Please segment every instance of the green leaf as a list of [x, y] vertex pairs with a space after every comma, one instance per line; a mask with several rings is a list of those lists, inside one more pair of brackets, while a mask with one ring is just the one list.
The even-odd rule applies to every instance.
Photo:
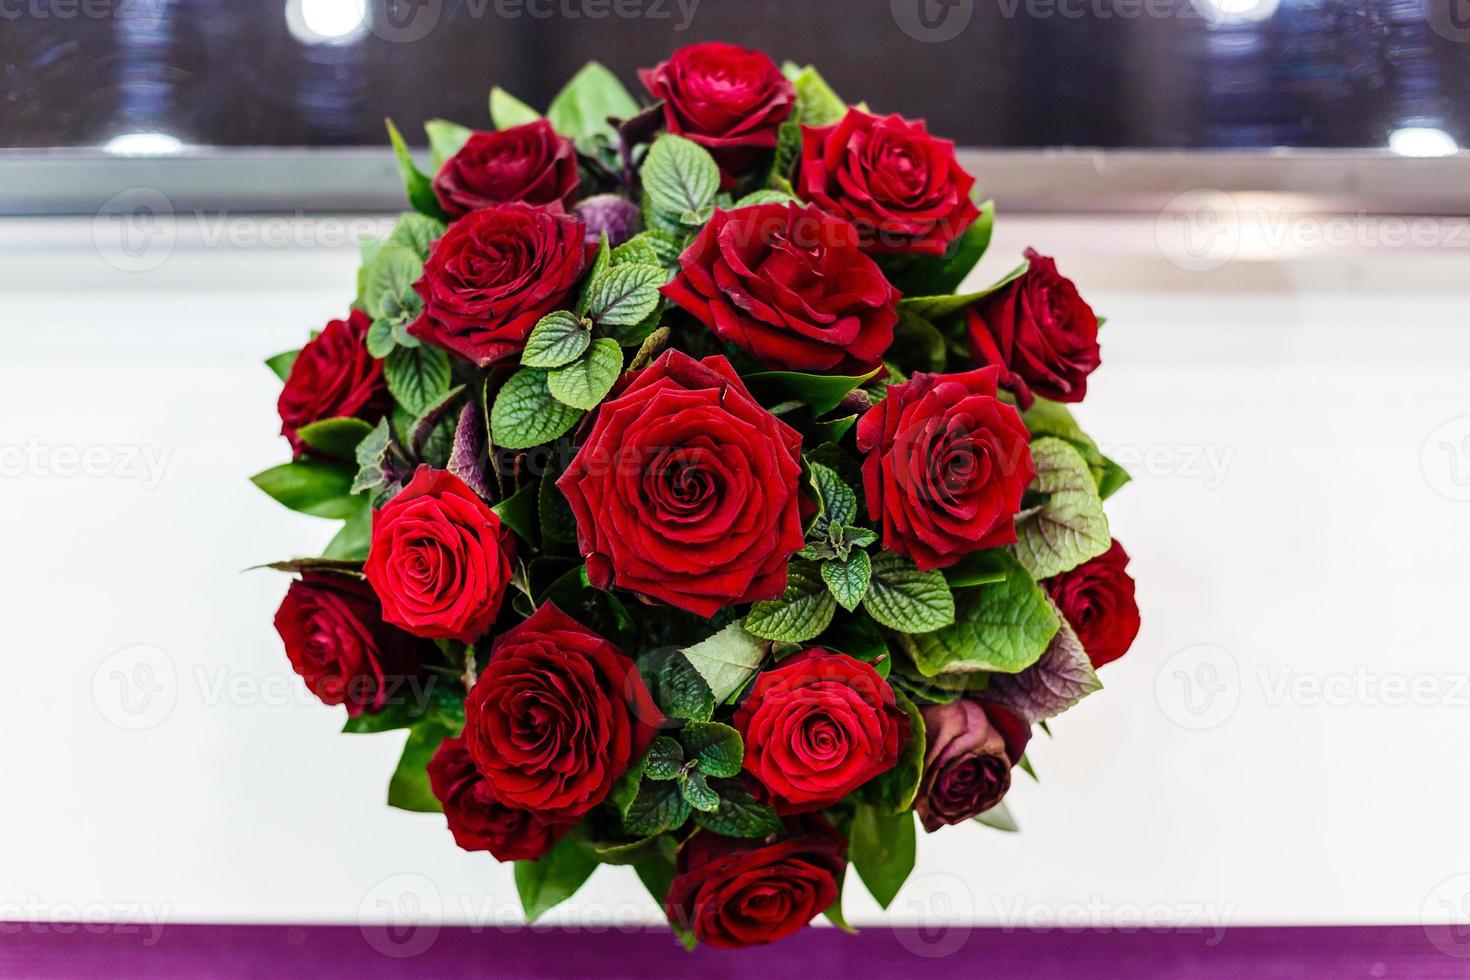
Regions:
[[254, 484], [277, 501], [292, 510], [318, 517], [343, 520], [353, 517], [361, 508], [364, 500], [351, 494], [352, 472], [339, 463], [309, 458], [302, 458], [264, 471], [250, 478]]
[[414, 812], [442, 812], [442, 806], [433, 793], [427, 775], [427, 765], [443, 739], [451, 734], [438, 724], [429, 720], [414, 725], [411, 729], [398, 765], [390, 780], [387, 801], [390, 806]]
[[1017, 674], [995, 674], [987, 688], [987, 699], [1008, 707], [1029, 724], [1036, 724], [1047, 720], [1071, 708], [1089, 694], [1101, 689], [1102, 685], [1078, 637], [1062, 615], [1056, 610], [1060, 625], [1046, 650], [1036, 662]]
[[282, 382], [288, 380], [292, 368], [300, 350], [294, 350], [281, 353], [267, 359], [265, 363]]
[[1031, 443], [1031, 453], [1037, 472], [1035, 488], [1047, 495], [1046, 503], [1017, 522], [1018, 541], [1013, 548], [1022, 565], [1037, 579], [1045, 579], [1069, 570], [1107, 551], [1111, 544], [1109, 527], [1097, 486], [1083, 457], [1073, 445], [1058, 438], [1045, 437]]
[[583, 415], [582, 411], [561, 403], [550, 395], [545, 369], [522, 368], [509, 378], [495, 399], [491, 412], [491, 435], [494, 446], [509, 449], [525, 449], [551, 442], [571, 429]]
[[1105, 460], [1097, 445], [1080, 427], [1066, 406], [1037, 396], [1031, 408], [1022, 413], [1022, 418], [1033, 440], [1045, 437], [1055, 437], [1070, 443], [1081, 455], [1096, 479], [1101, 476], [1105, 466]]
[[391, 438], [390, 422], [385, 418], [356, 446], [355, 457], [358, 469], [349, 491], [355, 494], [383, 486], [388, 481], [384, 466]]
[[408, 147], [401, 134], [391, 120], [385, 120], [399, 170], [404, 181], [409, 202], [416, 211], [439, 220], [447, 218], [434, 193], [431, 179], [418, 170]]
[[639, 114], [640, 107], [618, 79], [604, 66], [595, 61], [587, 64], [575, 75], [552, 101], [547, 111], [547, 118], [558, 133], [570, 137], [584, 146], [596, 137], [601, 136], [616, 143], [616, 129], [607, 121], [610, 117], [625, 121]]
[[425, 129], [429, 142], [433, 167], [436, 172], [444, 162], [458, 153], [474, 132], [469, 128], [443, 119], [433, 119], [425, 122]]
[[650, 746], [644, 771], [645, 777], [652, 780], [672, 780], [679, 776], [683, 768], [684, 761], [684, 753], [678, 741], [671, 737], [662, 735], [655, 738]]
[[795, 398], [802, 400], [809, 406], [814, 417], [820, 417], [835, 409], [846, 395], [873, 378], [877, 374], [876, 370], [862, 376], [828, 376], [785, 371], [759, 372], [748, 375], [748, 381], [773, 385]]
[[875, 621], [892, 629], [911, 634], [932, 632], [955, 622], [955, 600], [943, 575], [939, 570], [920, 571], [911, 560], [891, 552], [881, 552], [872, 564], [872, 580], [863, 603], [864, 608]]
[[636, 761], [614, 784], [607, 799], [617, 810], [620, 816], [625, 816], [628, 810], [638, 793], [645, 774], [648, 757], [646, 752], [643, 757]]
[[782, 820], [772, 808], [756, 800], [744, 782], [738, 779], [712, 781], [711, 787], [719, 797], [718, 807], [715, 811], [695, 813], [695, 823], [701, 828], [724, 836], [750, 839], [763, 837], [782, 831]]
[[537, 543], [537, 533], [539, 529], [538, 510], [539, 484], [534, 481], [523, 486], [510, 497], [490, 508], [500, 520], [523, 540], [531, 544]]
[[936, 323], [964, 310], [1023, 276], [1029, 270], [1029, 262], [1024, 262], [994, 285], [974, 292], [956, 295], [906, 296], [900, 302], [900, 311], [906, 310]]
[[586, 313], [590, 303], [590, 295], [593, 284], [599, 280], [611, 266], [611, 255], [612, 251], [607, 233], [603, 231], [600, 235], [592, 266], [585, 276], [576, 307], [576, 313], [580, 316]]
[[298, 437], [310, 448], [325, 455], [341, 459], [354, 459], [356, 447], [373, 431], [373, 425], [354, 417], [334, 417], [308, 424], [298, 430]]
[[647, 836], [677, 829], [688, 819], [692, 809], [684, 797], [678, 781], [643, 780], [636, 797], [624, 817], [624, 828], [631, 834]]
[[857, 518], [857, 499], [854, 492], [833, 469], [821, 464], [807, 461], [811, 481], [819, 502], [821, 520], [816, 525], [821, 529], [820, 533], [825, 533], [827, 526], [832, 523], [850, 526]]
[[741, 772], [744, 755], [743, 741], [738, 731], [727, 725], [712, 722], [690, 721], [678, 732], [680, 741], [688, 758], [696, 761], [700, 772], [707, 776], [721, 778], [737, 776]]
[[373, 510], [365, 497], [359, 498], [361, 506], [357, 513], [347, 519], [342, 527], [329, 543], [323, 553], [323, 557], [331, 559], [356, 560], [365, 560], [369, 551]]
[[1007, 578], [1012, 563], [1008, 552], [1004, 549], [997, 548], [979, 551], [966, 556], [953, 565], [942, 571], [951, 589], [956, 589], [1003, 582]]
[[671, 845], [671, 839], [664, 835], [657, 835], [626, 843], [596, 845], [593, 849], [597, 860], [601, 863], [619, 866], [636, 865], [648, 859], [660, 857], [667, 846]]
[[1131, 477], [1124, 468], [1110, 458], [1103, 456], [1103, 467], [1098, 479], [1098, 491], [1101, 499], [1106, 500], [1130, 481]]
[[895, 328], [894, 341], [887, 355], [892, 362], [905, 371], [943, 372], [947, 362], [947, 348], [944, 338], [937, 328], [926, 319], [909, 310], [900, 310], [899, 320]]
[[395, 335], [395, 324], [391, 319], [383, 318], [373, 319], [365, 338], [365, 346], [370, 356], [380, 360], [386, 358], [398, 344]]
[[369, 315], [376, 319], [394, 320], [411, 315], [421, 306], [421, 300], [412, 288], [414, 282], [422, 275], [423, 263], [411, 248], [402, 244], [385, 243], [375, 254], [365, 273], [363, 300]]
[[921, 783], [926, 749], [926, 727], [921, 712], [911, 699], [895, 687], [895, 700], [908, 716], [910, 724], [910, 737], [901, 750], [899, 758], [893, 767], [877, 777], [871, 784], [874, 802], [884, 813], [893, 814], [905, 813], [911, 809]]
[[638, 668], [655, 702], [667, 717], [705, 722], [713, 715], [716, 699], [708, 683], [683, 652], [665, 648], [649, 652], [639, 659]]
[[536, 861], [516, 861], [514, 876], [527, 921], [533, 922], [545, 913], [575, 894], [597, 868], [598, 861], [590, 846], [579, 835], [571, 834], [560, 842], [548, 853]]
[[408, 248], [421, 262], [427, 258], [433, 242], [444, 234], [446, 228], [445, 223], [421, 214], [412, 212], [401, 214], [395, 222], [385, 243], [399, 245]]
[[552, 454], [553, 459], [549, 463], [539, 482], [538, 509], [541, 537], [544, 542], [559, 544], [575, 544], [577, 540], [577, 525], [575, 516], [566, 498], [555, 484], [562, 471], [561, 466], [555, 462], [556, 454]]
[[703, 813], [716, 812], [719, 808], [720, 800], [717, 794], [710, 788], [706, 776], [698, 770], [689, 773], [679, 781], [679, 786], [685, 800], [696, 811]]
[[677, 216], [689, 212], [698, 212], [713, 203], [719, 188], [719, 167], [707, 150], [690, 140], [671, 134], [663, 134], [655, 140], [644, 161], [640, 173], [647, 200], [652, 206], [669, 215]]
[[489, 99], [489, 107], [492, 120], [497, 130], [503, 130], [534, 122], [542, 118], [538, 112], [525, 103], [496, 85], [491, 91]]
[[768, 204], [786, 204], [797, 200], [784, 191], [770, 189], [760, 189], [744, 196], [734, 203], [732, 210]]
[[596, 407], [613, 387], [622, 371], [623, 361], [622, 350], [616, 341], [609, 338], [601, 338], [592, 342], [590, 348], [576, 360], [564, 366], [552, 369], [547, 376], [548, 392], [559, 402], [577, 409], [589, 410]]
[[663, 263], [660, 254], [646, 233], [641, 233], [611, 251], [611, 262], [612, 266], [627, 265], [645, 265], [661, 267]]
[[871, 564], [867, 552], [859, 550], [851, 553], [847, 560], [838, 559], [822, 562], [821, 575], [833, 596], [842, 607], [851, 613], [863, 599], [869, 589], [871, 574]]
[[1014, 559], [1007, 556], [1007, 578], [1002, 582], [961, 589], [956, 594], [955, 624], [937, 631], [900, 639], [920, 673], [926, 677], [975, 671], [1019, 672], [1034, 663], [1046, 649], [1058, 629], [1060, 621], [1044, 591]]
[[836, 601], [826, 586], [814, 562], [796, 561], [789, 565], [787, 588], [779, 600], [754, 602], [744, 625], [746, 631], [756, 636], [779, 641], [797, 643], [812, 639], [821, 633], [831, 621], [836, 609]]
[[765, 658], [767, 644], [744, 629], [740, 622], [730, 624], [712, 636], [682, 651], [688, 661], [703, 678], [711, 690], [715, 703], [723, 703], [743, 687]]
[[398, 347], [384, 360], [384, 376], [392, 396], [406, 411], [415, 416], [421, 415], [449, 392], [452, 374], [449, 355], [442, 350], [425, 345], [417, 348]]
[[887, 909], [913, 870], [916, 853], [915, 819], [912, 811], [906, 810], [898, 814], [889, 814], [870, 804], [859, 802], [855, 811], [850, 838], [849, 856], [853, 867], [880, 906]]
[[799, 71], [791, 80], [796, 87], [797, 101], [794, 116], [801, 124], [818, 127], [831, 125], [841, 120], [847, 114], [848, 106], [835, 92], [814, 67], [808, 66]]
[[994, 829], [1012, 833], [1019, 832], [1020, 828], [1010, 811], [1004, 800], [973, 818], [976, 822]]
[[661, 298], [659, 290], [667, 280], [667, 274], [661, 266], [646, 264], [621, 264], [612, 266], [592, 280], [587, 295], [588, 315], [600, 325], [613, 326], [630, 326], [642, 323], [656, 308]]
[[992, 237], [996, 205], [991, 200], [980, 204], [980, 215], [965, 232], [954, 240], [941, 256], [919, 256], [892, 279], [893, 283], [905, 296], [936, 297], [952, 293], [956, 290], [985, 253]]

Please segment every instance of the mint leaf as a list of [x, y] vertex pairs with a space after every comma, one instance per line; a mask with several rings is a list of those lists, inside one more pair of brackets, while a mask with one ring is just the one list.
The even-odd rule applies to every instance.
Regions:
[[720, 801], [718, 796], [710, 787], [704, 774], [697, 770], [687, 774], [678, 784], [685, 800], [694, 810], [705, 813], [718, 811]]
[[411, 248], [400, 244], [386, 243], [377, 250], [364, 273], [363, 300], [369, 315], [376, 319], [393, 320], [412, 317], [421, 306], [421, 299], [412, 288], [414, 282], [422, 275], [423, 263]]
[[622, 371], [623, 361], [622, 350], [616, 341], [609, 338], [601, 338], [592, 342], [589, 349], [577, 359], [566, 365], [552, 369], [547, 376], [548, 391], [557, 401], [577, 409], [589, 410], [596, 407], [613, 387]]
[[671, 134], [664, 134], [656, 139], [644, 161], [640, 174], [647, 200], [650, 204], [668, 215], [677, 216], [689, 212], [697, 212], [713, 203], [719, 188], [719, 168], [708, 151], [688, 139]]
[[744, 750], [743, 740], [737, 730], [727, 725], [712, 722], [690, 721], [679, 731], [679, 739], [688, 758], [696, 762], [700, 772], [709, 777], [733, 777], [739, 774], [743, 766]]
[[703, 641], [682, 650], [684, 656], [706, 682], [711, 690], [714, 703], [723, 703], [743, 687], [764, 660], [768, 645], [744, 629], [740, 622], [735, 622]]
[[703, 829], [725, 836], [751, 839], [764, 837], [782, 831], [782, 821], [772, 808], [757, 801], [743, 781], [735, 779], [713, 781], [710, 785], [719, 797], [717, 810], [695, 814], [695, 823]]
[[597, 868], [598, 861], [590, 846], [578, 834], [570, 834], [537, 861], [519, 861], [515, 863], [514, 876], [527, 921], [533, 922], [542, 915], [570, 897], [581, 887]]
[[871, 804], [860, 802], [856, 806], [850, 836], [849, 857], [853, 867], [878, 903], [886, 910], [913, 870], [916, 852], [915, 818], [912, 811], [906, 810], [899, 814], [887, 814]]
[[814, 524], [815, 533], [824, 534], [829, 524], [851, 525], [857, 518], [857, 499], [854, 492], [835, 471], [828, 467], [808, 460], [807, 464], [810, 472], [810, 481], [816, 492], [820, 507], [819, 517]]
[[787, 588], [779, 600], [754, 602], [745, 622], [744, 630], [756, 636], [784, 642], [799, 643], [815, 638], [826, 628], [835, 614], [836, 602], [813, 562], [798, 561], [789, 564]]
[[1016, 674], [998, 674], [991, 678], [985, 697], [1008, 707], [1030, 724], [1038, 724], [1069, 709], [1089, 694], [1101, 689], [1102, 685], [1081, 643], [1072, 628], [1054, 607], [1060, 625], [1046, 650], [1035, 663]]
[[685, 798], [677, 780], [644, 780], [623, 821], [625, 830], [632, 834], [647, 836], [677, 829], [688, 819], [692, 808]]
[[394, 224], [385, 243], [398, 245], [408, 248], [421, 262], [427, 259], [432, 243], [445, 232], [446, 226], [443, 222], [418, 213], [402, 213]]
[[842, 607], [850, 612], [854, 611], [869, 590], [871, 574], [871, 563], [868, 554], [863, 551], [853, 551], [847, 560], [835, 559], [821, 563], [821, 575], [833, 596]]
[[614, 264], [591, 281], [587, 297], [587, 313], [597, 324], [611, 326], [631, 326], [641, 323], [655, 310], [661, 298], [659, 290], [667, 280], [667, 273], [660, 265], [632, 263], [628, 264]]
[[921, 571], [909, 559], [891, 552], [881, 552], [872, 563], [872, 579], [862, 605], [875, 621], [892, 629], [911, 634], [932, 632], [955, 622], [955, 604], [953, 595], [941, 572], [937, 570]]
[[649, 748], [644, 774], [650, 780], [671, 780], [677, 777], [682, 770], [684, 762], [684, 754], [678, 741], [668, 736], [657, 736]]
[[302, 458], [258, 473], [250, 479], [256, 486], [287, 508], [317, 517], [345, 520], [354, 516], [363, 505], [363, 499], [352, 495], [353, 473], [342, 464], [308, 458]]
[[449, 355], [440, 349], [423, 345], [416, 348], [397, 347], [384, 361], [384, 376], [389, 389], [395, 400], [411, 415], [419, 416], [436, 404], [450, 389], [452, 371]]
[[582, 411], [562, 403], [550, 395], [545, 369], [522, 368], [509, 378], [496, 397], [491, 412], [491, 438], [495, 446], [507, 449], [527, 449], [550, 442], [569, 431], [583, 415]]
[[798, 70], [791, 78], [797, 93], [796, 109], [794, 115], [797, 121], [808, 126], [827, 126], [839, 121], [847, 114], [848, 106], [835, 92], [814, 67], [807, 66]]
[[521, 357], [521, 364], [526, 367], [551, 369], [563, 366], [575, 360], [586, 351], [591, 342], [591, 331], [578, 316], [568, 311], [558, 311], [549, 314], [541, 319], [529, 335]]
[[1031, 453], [1037, 470], [1036, 487], [1048, 497], [1040, 508], [1017, 522], [1018, 542], [1013, 546], [1020, 563], [1038, 579], [1045, 579], [1069, 570], [1107, 551], [1111, 543], [1110, 532], [1096, 484], [1081, 453], [1069, 443], [1053, 436], [1032, 442]]
[[655, 702], [667, 717], [695, 721], [706, 721], [713, 715], [716, 699], [705, 679], [689, 660], [685, 653], [667, 648], [648, 653], [639, 659], [637, 666]]
[[358, 469], [349, 491], [354, 494], [384, 486], [389, 481], [389, 468], [387, 457], [391, 434], [390, 425], [386, 417], [357, 445], [355, 452], [355, 459]]

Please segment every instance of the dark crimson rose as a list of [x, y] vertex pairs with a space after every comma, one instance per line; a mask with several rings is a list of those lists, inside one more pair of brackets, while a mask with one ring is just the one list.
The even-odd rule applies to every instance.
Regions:
[[547, 121], [539, 120], [496, 132], [474, 132], [459, 152], [444, 162], [433, 181], [433, 189], [445, 211], [453, 217], [497, 204], [519, 202], [559, 209], [570, 208], [576, 198], [580, 180], [573, 140], [558, 135]]
[[1099, 366], [1098, 321], [1091, 307], [1081, 298], [1073, 282], [1058, 273], [1054, 260], [1027, 248], [1028, 271], [1018, 279], [1000, 289], [970, 309], [967, 321], [971, 353], [979, 365], [996, 365], [1002, 369], [1001, 384], [1014, 392], [1023, 408], [1029, 408], [1036, 395], [1062, 402], [1080, 402], [1085, 396], [1088, 375]]
[[916, 373], [908, 383], [888, 387], [886, 398], [859, 418], [856, 445], [866, 456], [861, 469], [870, 519], [882, 525], [884, 549], [910, 556], [921, 569], [948, 567], [968, 553], [1017, 541], [1013, 520], [1035, 471], [1029, 448], [1029, 434], [1017, 411], [997, 398], [997, 368], [988, 368], [966, 373], [939, 375]]
[[1029, 726], [1005, 707], [962, 698], [952, 703], [923, 706], [920, 710], [926, 726], [926, 750], [923, 775], [915, 806], [926, 830], [931, 833], [945, 825], [959, 824], [999, 804], [1011, 785], [1011, 771], [1023, 755], [1031, 734]]
[[789, 826], [789, 834], [770, 843], [719, 836], [706, 831], [698, 832], [680, 848], [676, 874], [664, 903], [667, 917], [674, 926], [691, 930], [699, 942], [713, 947], [734, 948], [773, 942], [797, 932], [836, 901], [845, 869], [847, 841], [823, 819], [813, 817]]
[[803, 148], [797, 187], [803, 197], [831, 213], [848, 219], [861, 231], [865, 248], [874, 253], [943, 254], [950, 243], [968, 229], [980, 212], [969, 196], [975, 180], [958, 165], [953, 143], [929, 135], [922, 121], [911, 122], [897, 115], [879, 117], [854, 108], [838, 123], [822, 128], [803, 127]]
[[443, 806], [450, 830], [459, 846], [466, 851], [488, 851], [499, 861], [536, 860], [552, 848], [569, 828], [571, 824], [548, 824], [531, 811], [507, 807], [500, 803], [489, 783], [479, 773], [461, 738], [447, 738], [440, 743], [427, 768], [431, 789]]
[[776, 668], [760, 673], [747, 700], [737, 709], [733, 723], [745, 741], [744, 769], [763, 786], [776, 810], [786, 815], [828, 807], [894, 765], [911, 732], [907, 714], [897, 706], [892, 688], [871, 666], [846, 655], [814, 647], [781, 662]]
[[572, 822], [604, 800], [614, 784], [645, 751], [663, 720], [631, 660], [609, 642], [567, 616], [551, 603], [543, 603], [530, 618], [498, 638], [467, 700], [464, 742], [495, 797], [507, 806], [533, 810], [542, 821]]
[[490, 628], [499, 613], [506, 586], [510, 579], [514, 540], [497, 515], [456, 476], [421, 465], [404, 490], [373, 514], [371, 544], [364, 572], [382, 602], [384, 619], [422, 637], [455, 639], [470, 642]]
[[586, 556], [589, 580], [600, 589], [613, 585], [706, 617], [727, 606], [779, 597], [786, 587], [788, 559], [803, 543], [800, 508], [800, 435], [756, 403], [726, 359], [716, 356], [699, 361], [672, 349], [636, 374], [619, 395], [602, 404], [587, 438], [558, 484], [576, 516], [580, 551]]
[[382, 363], [368, 355], [364, 340], [372, 321], [363, 311], [353, 309], [347, 321], [333, 320], [299, 352], [293, 364], [278, 401], [278, 411], [282, 421], [282, 432], [298, 456], [306, 451], [297, 434], [299, 429], [311, 423], [332, 417], [351, 416], [375, 423], [392, 406], [382, 371]]
[[1131, 646], [1140, 628], [1140, 615], [1135, 596], [1135, 582], [1126, 570], [1130, 558], [1115, 538], [1108, 551], [1071, 570], [1044, 581], [1044, 585], [1075, 632], [1095, 669], [1121, 658]]
[[458, 354], [482, 367], [517, 355], [537, 321], [547, 313], [566, 306], [587, 265], [588, 253], [581, 221], [549, 209], [521, 204], [504, 204], [473, 211], [451, 224], [443, 236], [434, 243], [421, 279], [413, 285], [426, 305], [409, 331], [415, 337]]
[[396, 700], [422, 694], [424, 689], [408, 683], [422, 675], [420, 659], [424, 643], [384, 623], [377, 599], [368, 585], [352, 577], [308, 572], [301, 579], [293, 581], [273, 621], [294, 670], [318, 698], [328, 705], [345, 704], [350, 717], [376, 712]]
[[857, 374], [875, 369], [892, 343], [899, 295], [870, 258], [860, 250], [858, 231], [850, 223], [813, 207], [775, 203], [716, 213], [680, 258], [681, 273], [663, 289], [664, 295], [708, 326], [720, 339], [736, 345], [770, 368], [813, 372]]
[[666, 129], [708, 148], [721, 168], [723, 182], [727, 188], [759, 161], [762, 151], [776, 147], [779, 127], [792, 113], [797, 95], [794, 86], [767, 55], [734, 45], [711, 42], [682, 47], [667, 61], [638, 73], [644, 85], [656, 99], [662, 100]]

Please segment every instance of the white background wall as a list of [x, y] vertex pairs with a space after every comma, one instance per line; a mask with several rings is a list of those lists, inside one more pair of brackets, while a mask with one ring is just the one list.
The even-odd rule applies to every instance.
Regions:
[[[1032, 743], [1040, 784], [1021, 777], [1010, 801], [1023, 834], [963, 826], [920, 840], [919, 866], [889, 921], [1183, 925], [1421, 921], [1470, 894], [1470, 856], [1461, 845], [1470, 789], [1459, 770], [1470, 735], [1470, 691], [1464, 613], [1470, 588], [1470, 329], [1464, 234], [1429, 248], [1375, 248], [1363, 233], [1317, 249], [1246, 236], [1227, 264], [1205, 272], [1184, 272], [1160, 253], [1154, 221], [1005, 218], [977, 281], [1008, 270], [1026, 243], [1054, 252], [1108, 322], [1102, 366], [1079, 416], [1108, 452], [1130, 465], [1136, 480], [1109, 503], [1116, 533], [1132, 554], [1145, 626], [1130, 656], [1103, 671], [1106, 688]], [[382, 801], [403, 735], [340, 736], [341, 711], [316, 705], [290, 671], [270, 622], [287, 577], [244, 567], [320, 548], [331, 527], [283, 510], [247, 483], [248, 475], [287, 458], [273, 409], [279, 383], [260, 363], [347, 307], [356, 259], [343, 235], [366, 227], [242, 217], [228, 223], [182, 215], [139, 257], [118, 252], [116, 228], [87, 221], [0, 223], [0, 542], [0, 620], [6, 628], [0, 734], [0, 916], [351, 922], [411, 906], [474, 923], [518, 920], [510, 869], [456, 849], [438, 816], [391, 811]], [[561, 916], [568, 920], [657, 918], [630, 871], [603, 868]], [[885, 921], [855, 881], [846, 900], [853, 921]], [[88, 451], [92, 474], [66, 474], [70, 451]]]

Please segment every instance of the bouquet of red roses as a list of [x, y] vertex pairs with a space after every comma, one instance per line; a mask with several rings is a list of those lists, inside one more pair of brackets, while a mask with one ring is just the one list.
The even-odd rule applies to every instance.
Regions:
[[1139, 625], [1125, 553], [1111, 538], [1102, 501], [1127, 480], [1068, 413], [1099, 362], [1097, 317], [1051, 259], [1034, 252], [993, 287], [956, 293], [989, 244], [994, 215], [946, 142], [911, 120], [846, 104], [816, 72], [726, 44], [695, 44], [639, 75], [649, 97], [637, 100], [602, 66], [588, 65], [541, 115], [500, 89], [490, 94], [493, 133], [430, 121], [433, 175], [420, 172], [394, 127], [388, 126], [412, 207], [382, 240], [365, 241], [352, 311], [270, 365], [285, 382], [278, 409], [295, 458], [253, 479], [288, 508], [345, 522], [322, 556], [272, 565], [297, 575], [275, 619], [292, 665], [322, 702], [347, 707], [347, 732], [409, 731], [387, 802], [409, 810], [442, 812], [458, 845], [510, 862], [530, 918], [570, 896], [600, 863], [632, 865], [684, 940], [732, 947], [785, 937], [821, 913], [842, 924], [840, 894], [848, 864], [886, 907], [914, 866], [917, 820], [927, 832], [973, 819], [1013, 829], [1002, 802], [1033, 729], [1100, 687], [1095, 668], [1125, 653]]

